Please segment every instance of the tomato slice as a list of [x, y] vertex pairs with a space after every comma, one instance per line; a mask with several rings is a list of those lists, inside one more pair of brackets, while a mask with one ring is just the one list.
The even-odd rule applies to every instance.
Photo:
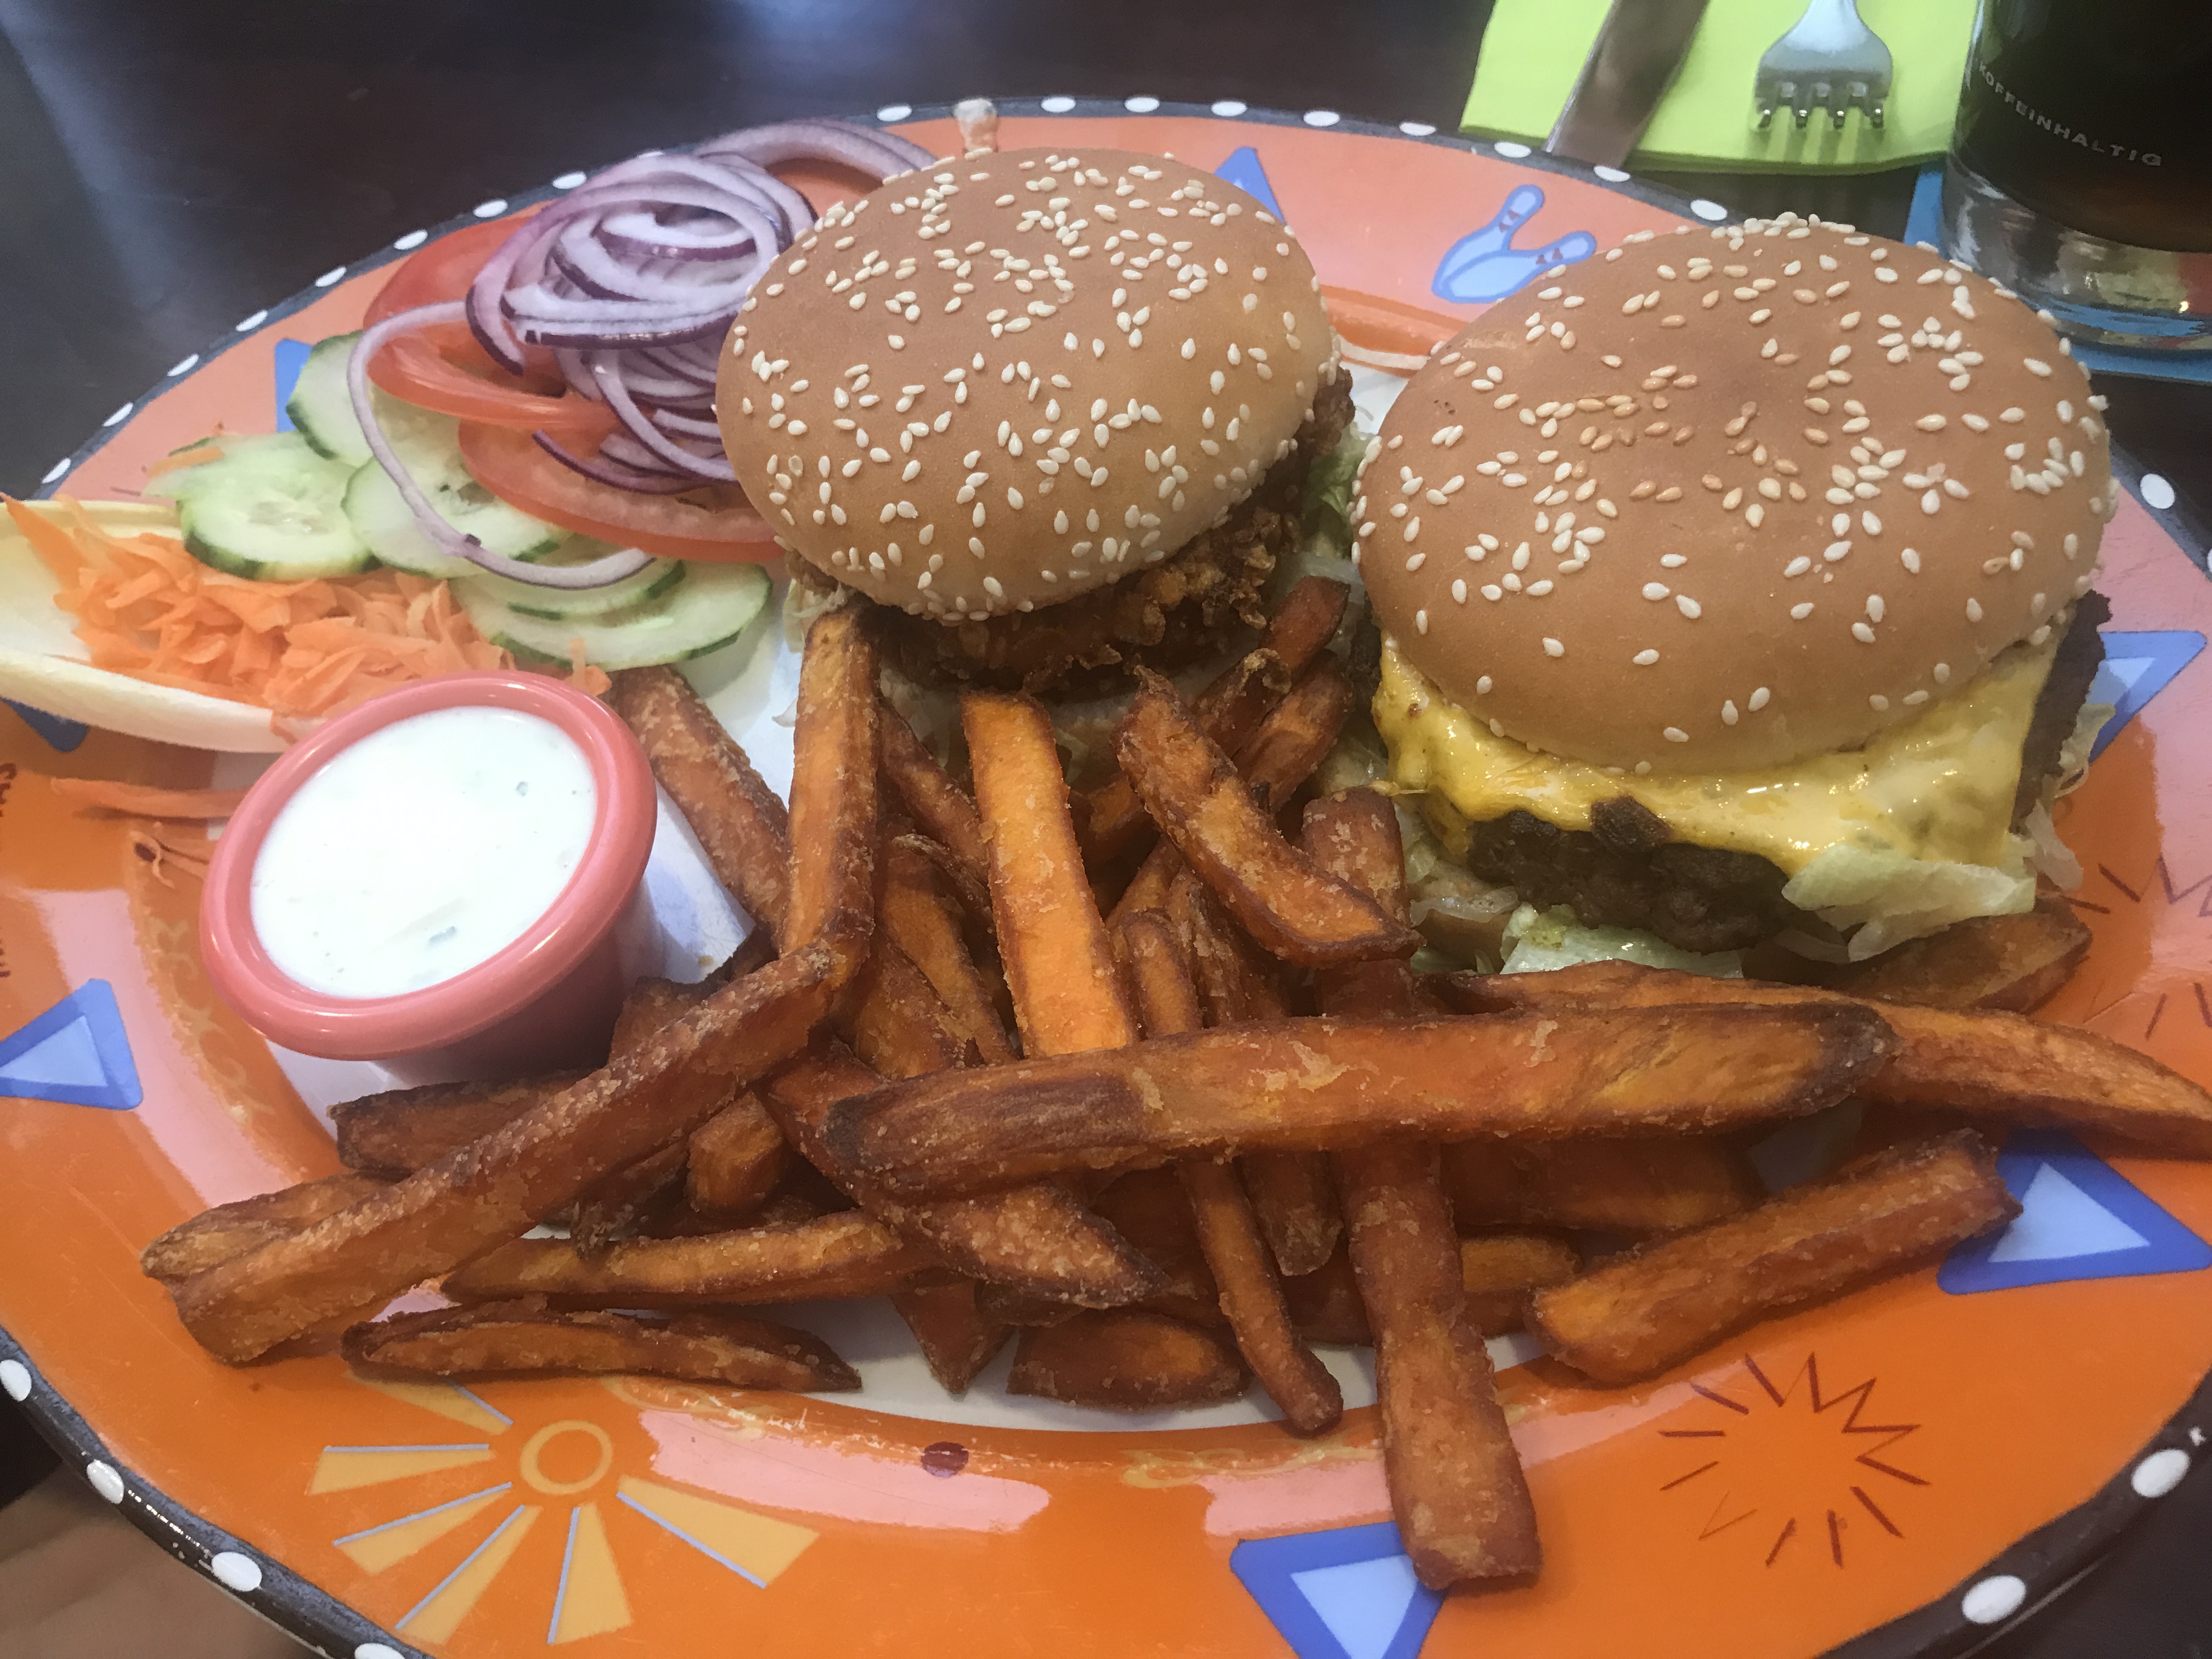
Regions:
[[1326, 284], [1321, 291], [1332, 323], [1346, 343], [1372, 351], [1425, 358], [1439, 341], [1449, 338], [1466, 325], [1466, 319], [1389, 298]]
[[[529, 349], [530, 369], [520, 378], [509, 373], [486, 353], [465, 324], [426, 328], [389, 343], [369, 368], [371, 378], [381, 389], [405, 401], [466, 420], [516, 428], [525, 432], [542, 428], [574, 441], [592, 444], [615, 427], [614, 416], [601, 405], [568, 392], [548, 352]], [[465, 227], [426, 246], [398, 267], [366, 311], [365, 325], [373, 325], [407, 309], [461, 298], [487, 259], [526, 219], [526, 215]]]
[[782, 557], [769, 525], [734, 485], [708, 485], [682, 495], [647, 495], [616, 489], [586, 477], [549, 455], [524, 431], [500, 425], [465, 422], [459, 428], [460, 452], [470, 473], [489, 491], [522, 511], [571, 531], [667, 557], [709, 562], [773, 562]]

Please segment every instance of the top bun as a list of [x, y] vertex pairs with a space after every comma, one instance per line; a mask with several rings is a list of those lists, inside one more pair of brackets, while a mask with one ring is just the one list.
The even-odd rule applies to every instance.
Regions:
[[1109, 150], [982, 153], [902, 175], [851, 204], [835, 207], [768, 269], [733, 327], [718, 382], [718, 416], [731, 462], [786, 545], [869, 598], [951, 623], [1066, 600], [1169, 556], [1243, 500], [1290, 447], [1333, 362], [1334, 343], [1311, 265], [1286, 228], [1255, 200], [1211, 174], [1170, 159]]
[[1501, 301], [1443, 348], [1406, 387], [1370, 451], [1354, 511], [1362, 569], [1382, 626], [1417, 668], [1498, 734], [1586, 763], [1639, 773], [1712, 773], [1770, 766], [1854, 745], [1966, 683], [1996, 653], [2025, 637], [2040, 642], [2094, 580], [2101, 526], [2114, 504], [2101, 400], [2051, 330], [2007, 292], [1930, 252], [1792, 216], [1700, 233], [1641, 233], [1591, 264], [1555, 271], [1531, 299]]

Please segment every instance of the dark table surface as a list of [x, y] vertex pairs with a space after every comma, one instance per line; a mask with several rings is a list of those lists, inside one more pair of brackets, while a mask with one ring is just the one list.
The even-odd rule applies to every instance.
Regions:
[[[974, 93], [1218, 100], [1455, 127], [1479, 48], [1489, 0], [235, 0], [215, 8], [150, 0], [0, 0], [0, 489], [26, 493], [112, 410], [247, 313], [410, 230], [565, 171], [780, 117], [944, 103]], [[1998, 1659], [2201, 1659], [2212, 1651], [2212, 1579], [2198, 1561], [2212, 1534], [2212, 1477], [2189, 1481], [2073, 1592], [1983, 1650]], [[2212, 389], [2117, 377], [2103, 383], [2116, 435], [2200, 510], [2212, 507]], [[1912, 177], [1895, 173], [1848, 179], [1655, 174], [1654, 180], [1757, 215], [1795, 208], [1894, 235], [1903, 228]], [[52, 1462], [14, 1408], [0, 1401], [0, 1504], [29, 1485]], [[149, 1629], [142, 1652], [164, 1651], [164, 1632]]]

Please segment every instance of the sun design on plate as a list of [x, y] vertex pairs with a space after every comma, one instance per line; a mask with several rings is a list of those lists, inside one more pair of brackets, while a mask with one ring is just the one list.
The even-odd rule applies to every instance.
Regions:
[[327, 1445], [321, 1449], [308, 1486], [310, 1496], [410, 1481], [481, 1466], [485, 1485], [461, 1496], [398, 1515], [335, 1538], [331, 1544], [364, 1571], [375, 1576], [441, 1544], [455, 1562], [391, 1627], [420, 1643], [449, 1639], [541, 1522], [565, 1529], [557, 1580], [550, 1582], [547, 1643], [567, 1643], [627, 1627], [634, 1620], [615, 1550], [625, 1528], [650, 1523], [754, 1586], [765, 1588], [791, 1565], [818, 1536], [811, 1529], [688, 1490], [623, 1472], [616, 1434], [584, 1416], [521, 1423], [468, 1389], [452, 1383], [393, 1381], [349, 1373], [349, 1380], [459, 1425], [474, 1437], [408, 1444]]
[[1659, 1491], [1697, 1500], [1698, 1540], [1723, 1537], [1756, 1539], [1769, 1568], [1792, 1556], [1826, 1559], [1840, 1569], [1851, 1556], [1847, 1543], [1853, 1530], [1891, 1540], [1905, 1537], [1899, 1498], [1931, 1483], [1890, 1459], [1890, 1449], [1922, 1426], [1917, 1423], [1872, 1422], [1875, 1377], [1834, 1393], [1824, 1392], [1816, 1354], [1809, 1352], [1796, 1376], [1781, 1385], [1749, 1355], [1742, 1360], [1743, 1386], [1723, 1389], [1693, 1382], [1690, 1387], [1708, 1403], [1697, 1425], [1662, 1428], [1657, 1433], [1686, 1454], [1680, 1472], [1661, 1482]]

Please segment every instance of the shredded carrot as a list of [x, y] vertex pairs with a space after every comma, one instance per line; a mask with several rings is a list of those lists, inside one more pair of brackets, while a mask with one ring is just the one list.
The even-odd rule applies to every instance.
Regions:
[[[280, 716], [310, 719], [334, 714], [388, 689], [448, 672], [514, 666], [511, 655], [484, 640], [441, 580], [383, 568], [345, 579], [281, 582], [242, 579], [202, 564], [173, 534], [104, 532], [75, 501], [63, 499], [58, 519], [30, 510], [13, 499], [1, 498], [20, 532], [62, 585], [53, 602], [73, 617], [92, 665], [145, 681], [258, 705]], [[611, 684], [603, 672], [578, 659], [572, 666], [571, 683], [597, 696]]]
[[136, 856], [151, 866], [150, 874], [164, 886], [174, 886], [168, 879], [167, 870], [173, 866], [192, 877], [204, 879], [208, 871], [208, 858], [198, 853], [188, 852], [149, 831], [134, 830], [130, 837]]
[[180, 819], [210, 819], [227, 817], [236, 811], [246, 793], [242, 790], [184, 790], [163, 788], [109, 780], [54, 777], [47, 780], [54, 793], [82, 805], [149, 817]]

